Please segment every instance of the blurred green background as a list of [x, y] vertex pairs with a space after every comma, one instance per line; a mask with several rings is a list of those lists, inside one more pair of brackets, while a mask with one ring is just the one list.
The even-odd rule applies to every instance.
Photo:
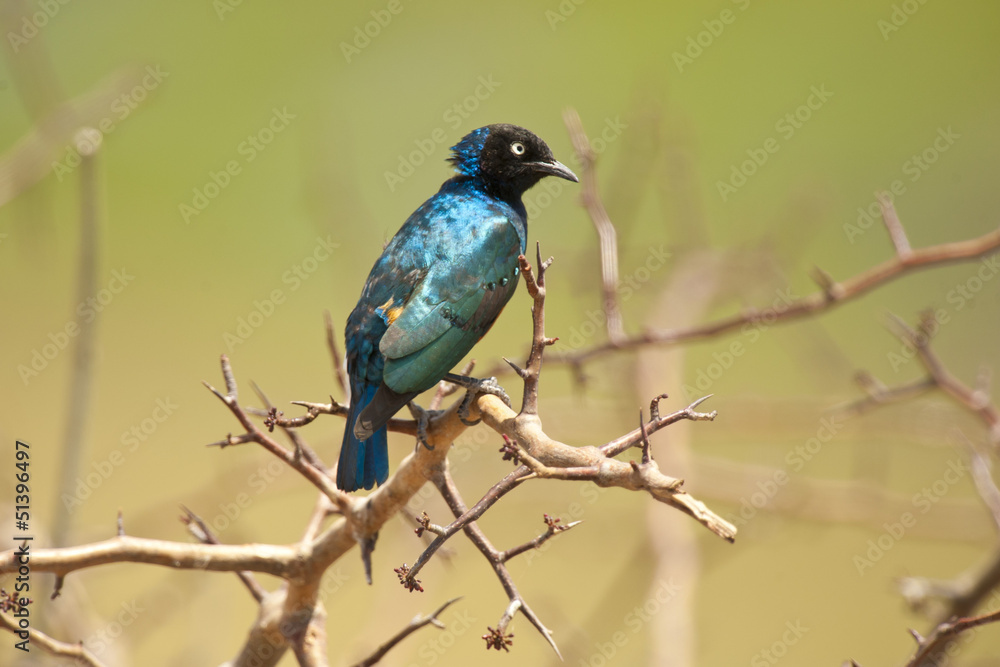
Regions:
[[[915, 247], [970, 238], [997, 228], [994, 206], [1000, 149], [1000, 4], [982, 2], [634, 2], [387, 3], [115, 2], [3, 2], [4, 59], [0, 63], [0, 146], [7, 161], [0, 185], [1, 435], [11, 469], [15, 437], [32, 444], [33, 522], [41, 536], [54, 518], [73, 363], [72, 345], [25, 369], [88, 311], [77, 295], [82, 177], [64, 127], [69, 108], [106, 132], [95, 162], [100, 209], [97, 289], [109, 288], [96, 320], [95, 366], [80, 447], [81, 502], [73, 504], [68, 544], [112, 537], [118, 508], [131, 535], [188, 541], [177, 516], [182, 503], [207, 519], [225, 542], [292, 543], [300, 537], [316, 497], [310, 486], [254, 448], [205, 449], [239, 426], [200, 381], [222, 385], [217, 356], [229, 353], [245, 398], [252, 378], [274, 401], [339, 399], [324, 341], [323, 310], [330, 310], [339, 331], [383, 242], [448, 175], [447, 148], [475, 127], [499, 121], [524, 125], [545, 138], [559, 159], [576, 166], [560, 114], [574, 106], [599, 149], [600, 188], [619, 235], [621, 275], [635, 287], [623, 301], [627, 330], [693, 324], [816, 289], [808, 276], [816, 265], [842, 280], [892, 256], [882, 224], [858, 218], [896, 180], [896, 207]], [[586, 520], [580, 527], [510, 565], [522, 592], [555, 634], [568, 664], [776, 664], [902, 664], [914, 645], [905, 628], [928, 629], [928, 620], [908, 610], [893, 583], [906, 574], [950, 579], [981, 563], [995, 547], [995, 531], [966, 474], [942, 487], [950, 461], [962, 461], [961, 436], [982, 442], [982, 426], [937, 394], [836, 424], [836, 435], [798, 470], [786, 458], [820, 433], [829, 408], [859, 395], [852, 373], [864, 367], [890, 385], [915, 380], [922, 372], [884, 327], [887, 311], [911, 321], [926, 307], [948, 313], [934, 345], [949, 368], [967, 382], [1000, 362], [1000, 279], [974, 262], [914, 274], [817, 318], [717, 338], [665, 354], [650, 351], [606, 356], [586, 367], [590, 382], [581, 390], [566, 367], [546, 366], [541, 414], [551, 435], [574, 445], [599, 444], [634, 427], [637, 408], [662, 391], [670, 411], [709, 391], [717, 421], [676, 427], [656, 437], [660, 462], [712, 508], [730, 518], [781, 469], [791, 480], [741, 527], [734, 546], [640, 495], [555, 482], [526, 484], [481, 522], [500, 549], [540, 534], [542, 512]], [[507, 599], [477, 551], [457, 538], [453, 557], [424, 569], [424, 595], [402, 592], [391, 569], [414, 559], [422, 547], [405, 523], [386, 525], [374, 556], [375, 583], [367, 587], [356, 551], [333, 567], [326, 587], [331, 664], [354, 664], [412, 618], [459, 594], [466, 596], [443, 616], [449, 630], [424, 629], [387, 656], [385, 665], [557, 664], [551, 651], [522, 617], [515, 620], [513, 655], [484, 654], [480, 635], [498, 620]], [[36, 615], [60, 639], [83, 639], [111, 665], [211, 665], [233, 657], [257, 611], [235, 577], [124, 564], [74, 574], [60, 600], [48, 601], [49, 577], [36, 577]], [[557, 259], [550, 275], [547, 330], [567, 349], [601, 342], [597, 238], [569, 183], [530, 191], [531, 237]], [[451, 463], [470, 503], [510, 468], [496, 453], [500, 439], [481, 426], [462, 437]], [[482, 369], [524, 354], [531, 330], [523, 289], [475, 353]], [[1000, 630], [987, 626], [952, 664], [998, 665]], [[862, 574], [856, 560], [907, 510], [918, 521]], [[327, 417], [302, 433], [332, 463], [339, 448], [342, 421]], [[38, 138], [37, 167], [10, 159], [25, 136]], [[411, 505], [444, 524], [444, 509], [428, 495]], [[944, 489], [926, 509], [913, 498], [925, 488]], [[393, 466], [414, 443], [395, 436]], [[672, 584], [681, 592], [662, 604], [655, 597]], [[734, 340], [745, 352], [726, 359]], [[5, 635], [0, 657], [14, 654]], [[30, 664], [57, 664], [33, 654]]]

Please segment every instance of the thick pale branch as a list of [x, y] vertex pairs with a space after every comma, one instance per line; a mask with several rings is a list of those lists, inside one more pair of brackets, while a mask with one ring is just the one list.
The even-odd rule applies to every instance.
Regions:
[[[491, 400], [491, 396], [483, 396], [477, 403], [484, 422], [496, 431], [513, 439], [533, 458], [549, 468], [595, 468], [595, 475], [586, 478], [603, 487], [619, 487], [633, 491], [645, 490], [658, 500], [687, 513], [707, 528], [728, 541], [733, 541], [736, 534], [736, 527], [713, 512], [680, 488], [680, 480], [661, 474], [654, 461], [636, 471], [629, 463], [610, 458], [599, 447], [573, 447], [552, 439], [542, 430], [540, 419], [533, 415], [517, 415], [499, 400]], [[646, 430], [652, 432], [666, 424], [650, 423]], [[642, 438], [638, 428], [635, 433], [636, 443]], [[666, 421], [669, 417], [657, 421]], [[691, 417], [679, 417], [675, 420]]]
[[[296, 577], [301, 568], [300, 553], [292, 547], [262, 544], [223, 545], [188, 544], [126, 536], [117, 536], [107, 540], [86, 545], [53, 549], [31, 550], [31, 566], [33, 572], [47, 572], [63, 576], [78, 570], [99, 565], [124, 562], [143, 563], [173, 568], [233, 572], [242, 570], [260, 572], [286, 578]], [[17, 570], [16, 550], [0, 552], [0, 574], [13, 572]]]

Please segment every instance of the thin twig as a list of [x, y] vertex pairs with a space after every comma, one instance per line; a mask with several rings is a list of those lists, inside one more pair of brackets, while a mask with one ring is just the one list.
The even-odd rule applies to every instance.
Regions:
[[[276, 408], [264, 392], [255, 382], [251, 382], [251, 387], [263, 403], [268, 409], [265, 416], [273, 426], [278, 426], [293, 445], [297, 454], [304, 456], [314, 467], [321, 470], [325, 469], [325, 465], [312, 448], [302, 439], [297, 430], [282, 423]], [[252, 409], [247, 412], [254, 412]]]
[[14, 633], [27, 632], [29, 637], [30, 645], [40, 647], [52, 655], [71, 659], [76, 663], [80, 663], [95, 667], [107, 667], [102, 661], [84, 646], [82, 642], [70, 643], [59, 641], [32, 627], [24, 630], [19, 627], [16, 620], [5, 613], [0, 613], [0, 626]]
[[926, 377], [916, 381], [894, 387], [888, 387], [867, 371], [860, 371], [855, 374], [855, 382], [867, 393], [866, 397], [831, 408], [831, 412], [841, 413], [848, 417], [858, 416], [875, 408], [890, 404], [901, 402], [924, 394], [934, 389], [937, 385], [932, 378]]
[[400, 631], [382, 645], [368, 657], [360, 662], [356, 663], [355, 667], [369, 667], [379, 662], [389, 651], [412, 633], [428, 625], [432, 625], [439, 629], [445, 629], [445, 625], [438, 618], [445, 609], [462, 598], [457, 597], [449, 600], [427, 616], [416, 616]]
[[338, 507], [349, 507], [351, 502], [349, 496], [337, 488], [325, 472], [294, 452], [290, 452], [262, 431], [254, 424], [235, 398], [236, 386], [229, 360], [226, 355], [221, 355], [222, 372], [227, 384], [228, 393], [224, 395], [207, 382], [202, 383], [225, 404], [246, 430], [246, 436], [283, 461], [298, 472], [326, 495]]
[[930, 338], [926, 331], [917, 332], [898, 317], [891, 315], [898, 330], [897, 334], [915, 350], [919, 359], [936, 385], [956, 402], [980, 418], [987, 427], [988, 437], [994, 447], [1000, 447], [1000, 411], [983, 392], [975, 390], [962, 382], [947, 369], [930, 346]]
[[[490, 636], [494, 637], [494, 646], [499, 645], [505, 648], [510, 642], [506, 638], [512, 636], [505, 632], [514, 612], [519, 610], [539, 632], [562, 661], [562, 656], [550, 630], [544, 625], [519, 592], [501, 557], [501, 553], [496, 550], [475, 522], [469, 522], [462, 528], [466, 535], [487, 559], [508, 596], [510, 603], [496, 630], [490, 629]], [[433, 480], [443, 498], [456, 517], [466, 515], [468, 511], [452, 478], [446, 467], [442, 467], [434, 476]]]
[[1000, 621], [1000, 609], [991, 613], [971, 618], [961, 618], [939, 624], [929, 636], [924, 638], [915, 631], [910, 630], [911, 634], [917, 642], [917, 650], [907, 663], [907, 667], [920, 667], [934, 654], [944, 649], [945, 645], [955, 637], [964, 632], [979, 626]]
[[[604, 455], [610, 458], [615, 457], [634, 446], [641, 443], [643, 438], [679, 421], [685, 420], [696, 421], [713, 421], [718, 415], [717, 411], [702, 413], [695, 409], [714, 395], [710, 394], [696, 400], [684, 408], [663, 417], [659, 416], [658, 408], [651, 411], [651, 419], [643, 425], [642, 429], [636, 429], [604, 445], [599, 448]], [[657, 397], [655, 401], [662, 397]]]
[[[186, 507], [181, 505], [184, 514], [180, 518], [194, 537], [204, 544], [212, 544], [217, 545], [221, 543], [201, 517]], [[254, 578], [250, 571], [237, 571], [236, 574], [258, 604], [262, 601], [266, 592]]]
[[409, 571], [409, 578], [413, 579], [420, 570], [443, 545], [447, 540], [461, 530], [467, 525], [477, 519], [505, 495], [515, 488], [531, 472], [526, 466], [521, 466], [492, 486], [483, 497], [470, 509], [466, 510], [452, 522], [446, 526], [438, 537], [432, 541], [418, 557]]
[[521, 272], [524, 277], [527, 290], [532, 299], [532, 343], [525, 369], [519, 369], [511, 362], [506, 362], [516, 370], [524, 383], [523, 399], [520, 415], [538, 415], [538, 391], [544, 348], [553, 344], [558, 340], [547, 338], [544, 331], [545, 274], [553, 260], [551, 257], [543, 262], [540, 253], [540, 245], [536, 243], [537, 276], [523, 254], [518, 258]]
[[886, 192], [881, 192], [877, 194], [877, 200], [881, 210], [882, 217], [896, 252], [897, 256], [901, 261], [905, 262], [909, 260], [913, 253], [907, 236], [904, 228], [899, 219], [891, 200]]
[[547, 514], [543, 516], [547, 527], [546, 531], [535, 538], [523, 544], [504, 551], [499, 553], [497, 557], [500, 562], [505, 562], [521, 554], [531, 550], [539, 548], [544, 543], [557, 534], [568, 530], [582, 523], [582, 521], [576, 521], [565, 524], [561, 524], [560, 519], [551, 517]]
[[337, 346], [333, 320], [329, 311], [324, 311], [324, 316], [327, 346], [331, 356], [334, 374], [343, 393], [345, 400], [349, 402], [351, 395], [351, 390], [344, 363]]
[[[979, 259], [1000, 250], [1000, 228], [973, 239], [914, 249], [905, 261], [898, 255], [839, 283], [834, 283], [817, 292], [784, 305], [749, 309], [721, 319], [692, 327], [662, 330], [653, 329], [627, 336], [619, 341], [607, 341], [572, 352], [552, 352], [548, 361], [577, 368], [589, 361], [622, 349], [634, 349], [646, 346], [671, 346], [709, 339], [741, 329], [744, 325], [764, 321], [771, 325], [820, 313], [857, 298], [904, 275], [927, 268], [958, 262]], [[503, 373], [505, 369], [498, 365], [493, 374]]]

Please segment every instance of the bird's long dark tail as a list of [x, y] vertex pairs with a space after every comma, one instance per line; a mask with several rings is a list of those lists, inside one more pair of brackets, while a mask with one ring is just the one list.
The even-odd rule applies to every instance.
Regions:
[[384, 384], [378, 386], [371, 384], [354, 384], [352, 388], [351, 403], [338, 464], [337, 485], [341, 490], [352, 491], [362, 488], [371, 489], [376, 483], [381, 484], [388, 478], [387, 431], [385, 425], [396, 412], [417, 396], [418, 392], [397, 393]]
[[337, 487], [345, 491], [354, 491], [361, 488], [370, 489], [377, 483], [382, 484], [388, 477], [387, 431], [383, 423], [380, 427], [369, 432], [363, 440], [355, 434], [355, 426], [358, 415], [374, 400], [377, 389], [377, 385], [361, 385], [353, 387], [350, 410], [345, 427], [342, 446], [339, 457], [337, 477]]

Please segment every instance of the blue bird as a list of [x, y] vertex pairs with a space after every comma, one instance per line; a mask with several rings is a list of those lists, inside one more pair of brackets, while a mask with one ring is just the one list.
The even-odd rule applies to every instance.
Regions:
[[[578, 182], [574, 172], [555, 159], [549, 147], [530, 131], [510, 124], [495, 124], [474, 130], [453, 147], [449, 160], [458, 172], [408, 218], [377, 259], [346, 325], [346, 353], [351, 392], [350, 407], [338, 463], [337, 486], [344, 490], [370, 489], [388, 478], [387, 421], [404, 405], [445, 378], [464, 380], [449, 373], [488, 331], [514, 293], [519, 277], [518, 255], [525, 253], [527, 238], [527, 213], [520, 197], [547, 174]], [[475, 381], [461, 383], [476, 388]]]

